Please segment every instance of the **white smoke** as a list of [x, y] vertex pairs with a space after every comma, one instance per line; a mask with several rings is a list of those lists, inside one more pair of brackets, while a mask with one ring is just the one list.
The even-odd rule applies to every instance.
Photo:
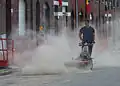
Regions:
[[[61, 34], [58, 36], [53, 35], [53, 31], [52, 34], [47, 34], [44, 39], [44, 42], [43, 39], [40, 41], [40, 44], [37, 48], [36, 43], [36, 39], [35, 35], [32, 41], [29, 36], [25, 36], [21, 37], [17, 36], [13, 36], [13, 37], [15, 41], [16, 48], [19, 52], [18, 51], [15, 55], [14, 63], [19, 66], [24, 74], [46, 74], [57, 73], [66, 72], [66, 68], [64, 65], [65, 62], [73, 60], [72, 59], [72, 57], [75, 58], [79, 55], [80, 51], [81, 48], [78, 45], [79, 41], [78, 34], [79, 31], [77, 30], [74, 32], [72, 32], [68, 30], [70, 28], [67, 28], [67, 30], [64, 28]], [[93, 49], [93, 54], [94, 66], [97, 67], [101, 67], [108, 66], [106, 67], [120, 66], [118, 58], [120, 56], [115, 54], [111, 53], [110, 46], [111, 46], [109, 42], [111, 42], [111, 40], [105, 39], [104, 38], [100, 39], [99, 36], [96, 36], [96, 43]], [[110, 32], [108, 32], [104, 34], [108, 34]], [[30, 32], [32, 31], [28, 31], [28, 33]], [[100, 34], [103, 34], [101, 33], [103, 32], [99, 33]], [[97, 32], [96, 35], [98, 35], [98, 34]]]
[[[65, 69], [64, 62], [66, 61], [70, 61], [72, 58], [72, 53], [76, 52], [77, 51], [73, 51], [70, 46], [72, 46], [76, 45], [76, 42], [78, 43], [79, 42], [73, 40], [74, 41], [74, 43], [73, 45], [69, 44], [70, 40], [72, 40], [72, 39], [69, 39], [71, 38], [67, 36], [65, 29], [64, 30], [63, 32], [62, 30], [62, 34], [58, 36], [52, 35], [47, 35], [47, 39], [43, 40], [45, 41], [37, 47], [35, 46], [36, 44], [36, 40], [32, 40], [27, 37], [23, 36], [25, 37], [20, 37], [20, 39], [16, 38], [17, 39], [16, 42], [16, 46], [18, 51], [19, 51], [15, 56], [14, 62], [20, 67], [21, 67], [23, 73], [37, 74], [56, 73], [66, 72], [66, 67]], [[29, 46], [31, 47], [28, 47]], [[33, 46], [35, 47], [32, 47]]]

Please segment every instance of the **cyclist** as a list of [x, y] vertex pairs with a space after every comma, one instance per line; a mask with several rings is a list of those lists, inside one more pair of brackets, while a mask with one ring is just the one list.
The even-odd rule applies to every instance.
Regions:
[[[89, 25], [89, 20], [86, 20], [85, 22], [85, 26], [80, 29], [79, 33], [79, 37], [82, 42], [83, 45], [85, 44], [83, 43], [89, 43], [90, 44], [95, 43], [95, 32], [94, 28]], [[90, 56], [91, 56], [93, 47], [93, 45], [89, 45], [88, 48]], [[83, 47], [82, 45], [82, 49]]]

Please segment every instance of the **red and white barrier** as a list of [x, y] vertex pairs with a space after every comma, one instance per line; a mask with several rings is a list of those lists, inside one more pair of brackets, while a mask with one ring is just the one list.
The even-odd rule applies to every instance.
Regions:
[[[15, 52], [14, 45], [14, 40], [10, 39], [2, 38], [0, 38], [0, 67], [5, 67], [9, 66], [9, 63], [11, 63], [13, 59], [14, 55], [14, 50]], [[9, 42], [9, 43], [8, 44], [8, 42]]]

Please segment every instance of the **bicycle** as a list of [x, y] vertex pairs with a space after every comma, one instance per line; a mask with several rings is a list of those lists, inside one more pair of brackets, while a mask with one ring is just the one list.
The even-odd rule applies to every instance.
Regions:
[[86, 68], [92, 70], [93, 68], [93, 58], [91, 58], [88, 48], [88, 46], [91, 46], [95, 43], [79, 43], [79, 46], [83, 47], [82, 48], [81, 52], [79, 57], [74, 60], [78, 60], [78, 63], [77, 68], [82, 68], [80, 67]]

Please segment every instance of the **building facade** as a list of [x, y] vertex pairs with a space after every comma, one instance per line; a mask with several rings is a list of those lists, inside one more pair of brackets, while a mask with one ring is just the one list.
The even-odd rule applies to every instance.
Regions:
[[[34, 30], [38, 30], [40, 25], [44, 25], [45, 27], [49, 29], [50, 28], [48, 27], [53, 28], [56, 22], [58, 23], [62, 22], [58, 20], [57, 21], [54, 14], [55, 10], [55, 6], [54, 1], [57, 1], [55, 0], [0, 0], [0, 31], [1, 33], [10, 32], [12, 28], [12, 30], [17, 29], [19, 30], [19, 34], [23, 35], [27, 29]], [[94, 19], [95, 19], [100, 16], [100, 17], [106, 13], [107, 12], [111, 12], [113, 11], [112, 9], [108, 9], [108, 2], [112, 4], [113, 5], [117, 4], [115, 5], [119, 6], [119, 0], [100, 0], [100, 4], [99, 5], [99, 0], [90, 0], [91, 12], [93, 13]], [[66, 7], [66, 12], [72, 12], [72, 10], [74, 15], [73, 18], [75, 21], [76, 17], [76, 6], [75, 1], [77, 0], [61, 0], [64, 2], [67, 2], [68, 5]], [[85, 17], [85, 0], [78, 0], [78, 12], [80, 13], [82, 9], [83, 13], [83, 17]], [[63, 12], [64, 6], [58, 6], [57, 10], [58, 9], [59, 9], [58, 12]], [[69, 21], [70, 17], [70, 16], [68, 17], [64, 17], [66, 18], [66, 22]], [[60, 20], [65, 19], [61, 17], [60, 17]], [[107, 3], [107, 8], [108, 10], [106, 11], [106, 5]], [[11, 17], [11, 18], [8, 17], [12, 16]], [[64, 4], [66, 3], [62, 3]], [[100, 6], [100, 10], [99, 8]], [[10, 30], [8, 30], [9, 28]]]

